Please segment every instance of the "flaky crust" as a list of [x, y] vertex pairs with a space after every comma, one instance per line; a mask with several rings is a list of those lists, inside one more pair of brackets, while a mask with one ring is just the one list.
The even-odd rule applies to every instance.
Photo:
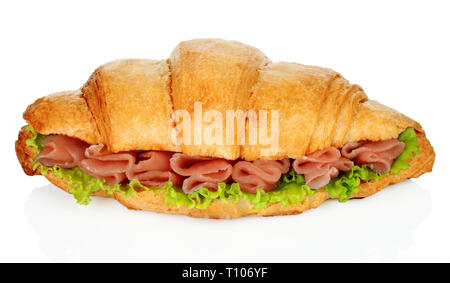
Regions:
[[[268, 156], [263, 156], [264, 159], [272, 159], [295, 158], [332, 146], [339, 148], [349, 142], [368, 140], [376, 141], [398, 137], [408, 126], [422, 132], [421, 126], [410, 118], [375, 101], [369, 100], [361, 87], [351, 84], [338, 73], [332, 70], [325, 68], [294, 63], [281, 62], [268, 64], [260, 69], [260, 77], [252, 92], [248, 109], [265, 110], [279, 110], [279, 142], [278, 151]], [[241, 151], [241, 157], [246, 160], [255, 160], [261, 158], [262, 149], [269, 149], [271, 145], [264, 145], [258, 140], [258, 145], [243, 145]], [[249, 124], [247, 120], [247, 136], [249, 132]], [[271, 126], [267, 126], [269, 132], [271, 137]], [[262, 130], [260, 126], [258, 132]]]
[[[83, 87], [81, 96], [80, 91], [60, 93], [39, 99], [28, 108], [23, 117], [39, 132], [45, 134], [63, 134], [79, 138], [93, 144], [102, 142], [113, 152], [132, 150], [161, 150], [182, 152], [188, 154], [222, 158], [233, 160], [240, 158], [246, 160], [296, 158], [330, 146], [341, 147], [346, 143], [367, 140], [376, 141], [396, 137], [409, 126], [422, 133], [422, 127], [410, 118], [390, 108], [368, 98], [360, 86], [351, 84], [337, 72], [326, 68], [284, 62], [272, 63], [260, 50], [238, 42], [215, 39], [198, 39], [182, 42], [176, 47], [167, 61], [160, 61], [140, 59], [117, 60], [98, 67]], [[226, 121], [226, 110], [255, 111], [259, 116], [257, 136], [250, 129], [250, 119], [246, 120], [245, 145], [237, 145], [237, 123], [234, 119], [234, 145], [227, 144]], [[174, 145], [175, 138], [174, 125], [180, 130], [185, 122], [184, 117], [174, 121], [172, 115], [180, 110], [187, 110], [191, 131], [190, 146], [184, 143], [179, 146]], [[193, 114], [195, 102], [201, 102], [203, 114], [208, 110], [215, 110], [222, 114], [222, 122], [215, 124], [212, 116], [210, 123], [204, 122], [198, 132]], [[279, 139], [271, 133], [273, 109], [279, 112]], [[205, 133], [221, 131], [223, 135], [220, 142], [225, 145], [207, 144], [218, 141], [205, 140]], [[261, 127], [262, 110], [268, 111], [268, 124]], [[196, 145], [194, 137], [202, 139], [200, 147]], [[257, 138], [257, 142], [251, 145], [250, 135]], [[179, 138], [185, 138], [185, 132], [181, 129]], [[263, 139], [265, 130], [269, 139]], [[262, 151], [271, 148], [276, 151]]]
[[[146, 191], [138, 192], [136, 196], [126, 197], [122, 193], [114, 192], [113, 197], [129, 209], [140, 210], [147, 210], [162, 213], [182, 214], [193, 217], [214, 218], [218, 219], [235, 218], [252, 215], [265, 216], [287, 215], [298, 214], [311, 208], [316, 208], [324, 201], [332, 197], [322, 189], [313, 196], [307, 197], [301, 202], [295, 205], [291, 205], [284, 207], [279, 203], [271, 204], [260, 211], [253, 210], [250, 203], [244, 199], [236, 203], [230, 201], [226, 202], [219, 200], [213, 201], [207, 209], [188, 209], [184, 206], [180, 207], [166, 205], [162, 194], [156, 194], [151, 191]], [[359, 186], [359, 192], [352, 196], [354, 198], [363, 198], [371, 195], [381, 190], [389, 185], [397, 183], [409, 178], [414, 178], [432, 170], [433, 165], [435, 158], [435, 153], [424, 133], [418, 133], [418, 144], [421, 151], [410, 162], [410, 168], [402, 171], [398, 174], [386, 176], [375, 182], [374, 181], [363, 183]], [[25, 140], [31, 137], [31, 133], [23, 127], [19, 134], [19, 138], [16, 144], [16, 150], [17, 156], [26, 174], [31, 175], [36, 175], [40, 174], [39, 168], [34, 172], [32, 168], [35, 152], [34, 148], [26, 146]], [[49, 172], [46, 177], [55, 185], [68, 192], [69, 188], [66, 181]], [[109, 197], [106, 191], [99, 191], [92, 195], [99, 196]]]
[[[223, 119], [219, 130], [225, 129], [227, 110], [247, 110], [250, 91], [259, 78], [258, 70], [270, 61], [260, 50], [238, 42], [214, 39], [198, 39], [182, 42], [174, 49], [169, 59], [172, 76], [172, 94], [175, 110], [188, 110], [192, 121], [192, 133], [194, 133], [194, 102], [201, 102], [203, 112], [210, 110], [218, 110], [222, 115]], [[227, 145], [224, 130], [220, 145], [209, 145], [207, 141], [202, 141], [202, 145], [196, 145], [192, 134], [191, 145], [182, 144], [182, 151], [189, 155], [195, 155], [219, 157], [231, 160], [237, 159], [240, 155], [240, 146], [235, 143]], [[205, 123], [197, 136], [204, 138], [204, 134], [209, 124]]]
[[78, 138], [92, 144], [97, 144], [102, 142], [96, 125], [84, 99], [82, 98], [80, 89], [73, 91], [66, 91], [53, 94], [37, 99], [33, 104], [29, 105], [23, 115], [23, 117], [35, 130], [44, 135], [55, 134], [62, 134]]
[[170, 76], [168, 64], [163, 60], [159, 61], [143, 59], [115, 60], [96, 69], [82, 89], [84, 97], [97, 123], [102, 139], [110, 150], [114, 152], [133, 150], [156, 150], [179, 151], [178, 147], [173, 143], [170, 135], [174, 127], [174, 123], [171, 120], [173, 109], [170, 93]]

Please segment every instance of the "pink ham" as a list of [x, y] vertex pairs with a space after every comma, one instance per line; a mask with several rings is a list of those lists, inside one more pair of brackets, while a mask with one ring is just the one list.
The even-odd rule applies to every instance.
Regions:
[[313, 189], [317, 189], [327, 185], [331, 179], [337, 177], [339, 173], [339, 170], [344, 171], [349, 171], [354, 165], [352, 161], [344, 157], [342, 157], [340, 151], [334, 147], [329, 147], [329, 148], [315, 152], [309, 155], [298, 158], [292, 164], [293, 168], [297, 174], [303, 174], [307, 185]]
[[112, 186], [121, 182], [126, 178], [126, 173], [134, 166], [136, 158], [136, 153], [130, 152], [113, 153], [107, 150], [106, 146], [102, 144], [97, 145], [92, 145], [85, 150], [85, 159], [80, 162], [80, 168], [86, 173], [96, 178], [106, 180], [105, 184], [111, 186]]
[[79, 166], [80, 163], [84, 156], [85, 149], [90, 145], [80, 140], [62, 135], [52, 135], [44, 138], [43, 142], [45, 146], [40, 152], [35, 161], [44, 165], [48, 167], [53, 167], [55, 164], [63, 168], [73, 168]]
[[183, 177], [177, 174], [171, 170], [170, 165], [170, 159], [174, 153], [169, 152], [155, 151], [148, 151], [138, 154], [138, 162], [130, 170], [126, 172], [126, 175], [129, 180], [135, 179], [139, 180], [141, 184], [148, 186], [160, 186], [165, 184], [166, 182], [171, 181], [174, 186], [181, 186], [183, 179]]
[[217, 190], [217, 184], [221, 182], [227, 182], [230, 178], [232, 167], [229, 161], [222, 159], [215, 159], [206, 157], [190, 156], [180, 153], [175, 153], [170, 160], [170, 165], [173, 171], [182, 176], [188, 177], [183, 181], [182, 190], [186, 193], [191, 193], [196, 191], [203, 187], [212, 190]]
[[366, 165], [373, 170], [380, 173], [386, 173], [390, 171], [393, 161], [396, 158], [401, 154], [406, 144], [395, 139], [390, 139], [386, 140], [374, 142], [365, 142], [349, 143], [344, 146], [341, 151], [343, 156], [350, 159], [354, 160], [356, 164], [361, 165]]
[[236, 163], [233, 168], [232, 175], [233, 180], [238, 183], [243, 191], [251, 193], [256, 193], [256, 189], [259, 188], [267, 192], [277, 188], [277, 184], [282, 174], [287, 173], [290, 167], [290, 163], [289, 159], [284, 159], [282, 160], [256, 160], [251, 162], [247, 161], [241, 161]]

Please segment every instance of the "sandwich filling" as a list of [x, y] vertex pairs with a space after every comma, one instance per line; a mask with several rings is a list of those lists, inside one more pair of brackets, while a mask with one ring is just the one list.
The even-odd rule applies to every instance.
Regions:
[[321, 190], [325, 190], [334, 198], [338, 198], [342, 202], [347, 200], [358, 191], [358, 187], [361, 182], [375, 181], [388, 174], [395, 174], [410, 167], [407, 161], [419, 152], [416, 133], [413, 128], [406, 129], [398, 138], [374, 142], [366, 141], [345, 144], [341, 149], [330, 147], [296, 159], [244, 161], [240, 160], [232, 161], [210, 157], [190, 156], [180, 153], [157, 151], [136, 151], [112, 153], [102, 144], [90, 145], [80, 140], [62, 135], [42, 135], [37, 132], [29, 125], [28, 130], [33, 133], [33, 137], [27, 140], [27, 145], [35, 148], [37, 153], [33, 169], [39, 168], [44, 176], [50, 171], [59, 177], [67, 180], [70, 190], [80, 204], [89, 204], [91, 193], [103, 189], [111, 194], [116, 191], [129, 196], [143, 190], [150, 190], [156, 193], [164, 193], [165, 204], [180, 206], [184, 205], [188, 208], [207, 208], [214, 199], [237, 202], [241, 199], [247, 200], [253, 205], [253, 209], [259, 210], [273, 203], [279, 202], [286, 206], [297, 203]]

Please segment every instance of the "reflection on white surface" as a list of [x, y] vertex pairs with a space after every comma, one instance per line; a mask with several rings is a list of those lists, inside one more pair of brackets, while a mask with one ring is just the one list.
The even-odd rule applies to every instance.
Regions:
[[351, 260], [357, 258], [363, 261], [391, 261], [396, 259], [400, 251], [410, 249], [414, 244], [412, 237], [414, 231], [425, 219], [430, 212], [431, 202], [429, 192], [412, 181], [406, 181], [365, 199], [349, 201], [343, 204], [333, 200], [324, 202], [318, 209], [310, 210], [300, 215], [276, 217], [248, 217], [230, 220], [196, 219], [178, 215], [157, 214], [152, 212], [128, 210], [112, 199], [95, 198], [88, 207], [77, 205], [72, 196], [50, 185], [35, 189], [25, 204], [25, 216], [39, 238], [41, 248], [49, 258], [57, 261], [72, 260], [89, 261], [118, 259], [127, 261], [219, 261], [223, 262], [268, 261], [336, 261]]

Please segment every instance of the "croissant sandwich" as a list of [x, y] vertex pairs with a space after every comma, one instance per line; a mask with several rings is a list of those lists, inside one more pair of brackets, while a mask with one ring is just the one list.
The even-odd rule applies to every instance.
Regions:
[[88, 204], [92, 196], [113, 197], [128, 208], [211, 218], [233, 218], [250, 215], [267, 216], [297, 214], [311, 208], [316, 208], [324, 201], [331, 198], [344, 202], [349, 199], [367, 197], [390, 185], [432, 171], [435, 154], [421, 126], [410, 118], [367, 97], [361, 87], [351, 84], [339, 74], [330, 69], [287, 62], [274, 63], [257, 49], [238, 42], [214, 39], [199, 39], [179, 43], [168, 60], [131, 59], [114, 61], [98, 67], [81, 89], [52, 94], [38, 99], [26, 109], [23, 116], [28, 124], [21, 129], [15, 147], [18, 159], [27, 175], [43, 175], [55, 185], [72, 194], [79, 204]]

